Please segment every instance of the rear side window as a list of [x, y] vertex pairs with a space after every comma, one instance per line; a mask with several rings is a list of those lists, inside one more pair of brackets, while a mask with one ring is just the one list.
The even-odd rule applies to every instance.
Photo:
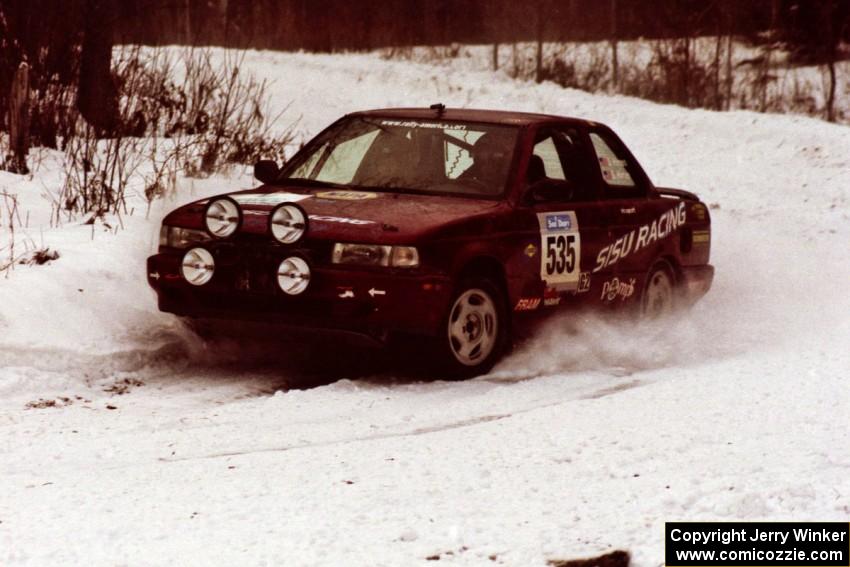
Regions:
[[603, 179], [608, 186], [613, 188], [632, 189], [636, 188], [635, 180], [629, 171], [629, 164], [625, 156], [618, 155], [606, 141], [601, 136], [596, 133], [591, 133], [590, 136], [594, 149]]

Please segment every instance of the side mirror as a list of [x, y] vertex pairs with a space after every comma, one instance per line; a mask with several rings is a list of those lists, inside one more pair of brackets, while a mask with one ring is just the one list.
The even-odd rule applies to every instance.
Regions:
[[259, 160], [254, 165], [254, 177], [261, 182], [267, 184], [274, 183], [279, 175], [280, 170], [276, 162], [272, 160]]
[[557, 201], [565, 202], [573, 200], [576, 192], [575, 186], [571, 181], [551, 179], [547, 178], [533, 183], [529, 188], [526, 194], [529, 201], [533, 203], [541, 203]]

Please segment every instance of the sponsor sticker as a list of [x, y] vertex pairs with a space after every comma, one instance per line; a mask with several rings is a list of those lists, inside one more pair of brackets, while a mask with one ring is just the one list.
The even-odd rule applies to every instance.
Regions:
[[325, 215], [308, 215], [311, 220], [328, 222], [353, 225], [363, 225], [376, 224], [375, 221], [361, 219], [357, 219]]
[[252, 205], [265, 205], [274, 206], [286, 202], [298, 202], [312, 197], [312, 195], [308, 195], [286, 192], [277, 192], [273, 193], [253, 194], [236, 194], [229, 196], [239, 204]]
[[530, 311], [538, 309], [541, 303], [541, 298], [521, 298], [516, 305], [514, 309], [516, 311]]
[[465, 124], [457, 123], [422, 122], [409, 120], [405, 121], [401, 120], [384, 120], [380, 123], [384, 126], [391, 126], [409, 128], [434, 129], [449, 130], [467, 130], [467, 126]]
[[560, 305], [561, 301], [561, 296], [559, 292], [554, 288], [547, 288], [544, 292], [543, 304], [548, 307]]
[[524, 254], [530, 258], [533, 258], [537, 253], [537, 247], [533, 244], [529, 244], [525, 249]]
[[618, 298], [622, 301], [624, 301], [633, 295], [635, 290], [635, 278], [632, 278], [627, 282], [616, 277], [603, 283], [601, 299], [607, 302], [612, 302]]
[[569, 231], [573, 225], [569, 214], [552, 214], [545, 216], [546, 220], [546, 227], [548, 231]]
[[322, 199], [341, 200], [364, 200], [377, 198], [378, 194], [373, 192], [338, 190], [329, 191], [317, 192], [315, 196]]
[[581, 243], [578, 220], [574, 211], [565, 211], [561, 212], [537, 213], [541, 237], [541, 263], [540, 272], [541, 278], [547, 286], [562, 291], [574, 291], [578, 289], [580, 276]]
[[666, 211], [650, 223], [641, 226], [623, 235], [611, 244], [601, 249], [597, 257], [597, 263], [593, 270], [593, 274], [614, 264], [622, 259], [672, 235], [678, 228], [684, 225], [687, 219], [685, 202], [681, 202], [679, 205]]
[[591, 286], [591, 276], [589, 272], [580, 272], [579, 283], [577, 290], [576, 289], [577, 293], [585, 293], [589, 291]]

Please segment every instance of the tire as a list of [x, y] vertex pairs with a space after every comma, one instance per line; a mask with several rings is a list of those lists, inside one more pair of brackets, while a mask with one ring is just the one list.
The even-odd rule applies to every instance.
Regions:
[[674, 312], [677, 306], [678, 298], [674, 273], [668, 262], [660, 261], [649, 271], [645, 281], [641, 301], [640, 312], [642, 318], [653, 320], [667, 316]]
[[487, 373], [505, 352], [509, 335], [507, 311], [504, 295], [500, 288], [491, 281], [484, 278], [463, 279], [456, 290], [442, 326], [441, 334], [438, 338], [439, 358], [441, 362], [441, 369], [447, 372], [450, 378], [459, 379], [471, 377]]

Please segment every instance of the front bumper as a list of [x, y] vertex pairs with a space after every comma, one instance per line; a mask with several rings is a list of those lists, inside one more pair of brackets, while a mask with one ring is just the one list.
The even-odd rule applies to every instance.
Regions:
[[288, 296], [277, 287], [276, 272], [279, 262], [294, 252], [273, 249], [264, 254], [231, 255], [210, 249], [217, 261], [215, 273], [210, 282], [202, 286], [193, 286], [184, 280], [180, 272], [183, 250], [164, 251], [147, 259], [148, 282], [157, 293], [159, 310], [189, 317], [273, 322], [283, 326], [346, 331], [377, 337], [393, 332], [435, 335], [448, 306], [451, 292], [450, 281], [447, 276], [417, 273], [400, 269], [376, 269], [311, 265], [311, 278], [309, 288], [299, 296]]

